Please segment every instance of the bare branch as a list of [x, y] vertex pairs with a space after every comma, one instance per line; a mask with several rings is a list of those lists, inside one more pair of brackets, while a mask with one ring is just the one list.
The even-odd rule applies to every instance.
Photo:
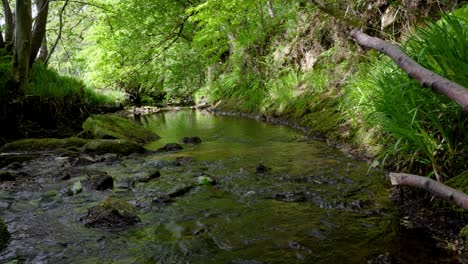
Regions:
[[350, 34], [353, 39], [359, 44], [366, 47], [374, 49], [392, 58], [398, 65], [402, 69], [412, 78], [418, 81], [422, 86], [430, 88], [437, 92], [446, 96], [461, 106], [465, 112], [468, 112], [468, 89], [437, 74], [423, 67], [404, 53], [398, 46], [375, 37], [372, 37], [364, 33], [357, 29], [353, 29]]
[[452, 188], [440, 182], [424, 177], [416, 175], [401, 173], [391, 173], [389, 175], [392, 185], [397, 186], [403, 185], [408, 186], [419, 188], [427, 191], [436, 196], [444, 199], [450, 202], [454, 203], [463, 209], [468, 210], [468, 195], [458, 190]]

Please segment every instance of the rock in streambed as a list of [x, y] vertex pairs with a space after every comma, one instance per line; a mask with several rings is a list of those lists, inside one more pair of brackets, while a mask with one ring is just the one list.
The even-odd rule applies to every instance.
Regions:
[[120, 139], [128, 141], [137, 144], [145, 144], [156, 140], [160, 138], [157, 134], [145, 128], [130, 120], [121, 117], [109, 115], [93, 115], [84, 122], [82, 126], [85, 132], [93, 138], [98, 139]]
[[125, 201], [117, 198], [108, 197], [99, 205], [89, 208], [87, 215], [81, 218], [80, 221], [82, 221], [86, 227], [100, 228], [104, 228], [123, 227], [135, 224], [141, 221], [137, 214], [135, 209], [132, 205]]
[[0, 218], [0, 250], [4, 249], [7, 245], [10, 239], [10, 234], [8, 231], [6, 224]]

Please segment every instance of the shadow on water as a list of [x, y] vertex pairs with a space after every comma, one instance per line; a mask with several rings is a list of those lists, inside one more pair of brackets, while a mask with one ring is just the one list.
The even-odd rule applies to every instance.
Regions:
[[[43, 194], [76, 182], [78, 176], [66, 181], [48, 182], [43, 179], [40, 189], [26, 189], [20, 192], [5, 192], [0, 195], [0, 216], [6, 220], [13, 236], [10, 246], [0, 254], [0, 262], [18, 259], [30, 263], [240, 263], [246, 264], [269, 263], [458, 263], [444, 252], [438, 250], [432, 238], [419, 230], [408, 230], [400, 227], [396, 208], [390, 203], [388, 190], [382, 174], [370, 171], [366, 165], [321, 142], [309, 141], [292, 129], [233, 117], [220, 117], [201, 112], [184, 111], [180, 112], [166, 112], [139, 118], [142, 124], [159, 134], [162, 139], [147, 145], [148, 149], [155, 150], [167, 143], [174, 143], [187, 136], [199, 136], [203, 142], [198, 145], [183, 145], [184, 149], [180, 152], [123, 158], [115, 162], [105, 162], [83, 165], [83, 169], [98, 169], [112, 175], [117, 183], [113, 191], [87, 192], [68, 197], [53, 196], [45, 199]], [[141, 223], [128, 228], [107, 230], [85, 228], [78, 220], [91, 207], [110, 195], [127, 200], [137, 208]], [[125, 186], [127, 178], [155, 167], [161, 171], [161, 177], [154, 181]], [[42, 158], [26, 164], [34, 171], [52, 170], [61, 166], [54, 158]], [[201, 175], [217, 180], [216, 186], [200, 186], [195, 183]], [[260, 162], [271, 169], [259, 174], [256, 168]], [[171, 197], [170, 201], [161, 202], [161, 197]], [[173, 162], [177, 158], [186, 162]]]

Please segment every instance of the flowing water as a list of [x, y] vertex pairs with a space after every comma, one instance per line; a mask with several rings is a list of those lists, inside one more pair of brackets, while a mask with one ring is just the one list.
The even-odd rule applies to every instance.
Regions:
[[[368, 165], [320, 142], [310, 141], [293, 129], [234, 117], [220, 117], [201, 112], [183, 111], [163, 113], [142, 117], [140, 122], [160, 135], [162, 139], [145, 146], [153, 150], [187, 136], [199, 136], [203, 142], [198, 145], [183, 145], [184, 149], [178, 152], [135, 155], [124, 158], [110, 156], [91, 163], [72, 162], [76, 157], [45, 155], [25, 163], [21, 171], [28, 180], [13, 187], [0, 189], [0, 218], [4, 218], [13, 237], [10, 245], [0, 253], [0, 264], [15, 261], [22, 263], [241, 263], [245, 264], [270, 263], [373, 263], [451, 263], [451, 259], [435, 248], [435, 242], [417, 230], [408, 230], [400, 226], [396, 208], [389, 202], [389, 191], [382, 174], [368, 170]], [[80, 220], [90, 207], [99, 203], [108, 196], [128, 201], [136, 207], [141, 222], [133, 226], [116, 229], [86, 228]], [[71, 196], [60, 196], [60, 191], [83, 178], [91, 170], [106, 171], [116, 182], [113, 190], [86, 192]], [[161, 177], [148, 183], [128, 184], [130, 179], [156, 167], [161, 173]], [[217, 180], [214, 186], [197, 185], [198, 178], [204, 176]], [[172, 193], [172, 202], [159, 202], [157, 198]], [[272, 169], [259, 173], [255, 170], [260, 163]], [[62, 178], [64, 169], [74, 170], [68, 178]]]

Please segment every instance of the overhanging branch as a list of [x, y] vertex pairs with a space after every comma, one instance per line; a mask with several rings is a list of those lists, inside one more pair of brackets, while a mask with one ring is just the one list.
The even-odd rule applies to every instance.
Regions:
[[412, 59], [407, 55], [396, 45], [375, 37], [372, 37], [364, 33], [357, 29], [353, 29], [350, 34], [355, 41], [362, 46], [374, 49], [388, 56], [394, 60], [401, 69], [408, 73], [410, 77], [418, 81], [422, 86], [433, 89], [435, 91], [446, 96], [461, 106], [465, 112], [468, 112], [468, 89], [433, 72], [425, 68]]

